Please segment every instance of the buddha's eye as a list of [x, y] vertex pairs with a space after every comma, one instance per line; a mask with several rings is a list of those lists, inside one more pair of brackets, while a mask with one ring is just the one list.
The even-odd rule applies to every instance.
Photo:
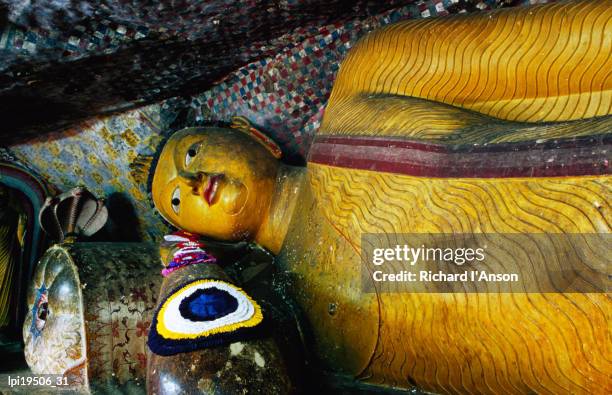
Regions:
[[173, 211], [177, 214], [179, 213], [180, 199], [180, 190], [178, 186], [173, 192], [171, 202], [172, 207]]
[[47, 319], [48, 313], [48, 303], [45, 302], [45, 303], [40, 304], [38, 311], [38, 316], [37, 318], [43, 321], [44, 321]]
[[185, 167], [189, 166], [189, 165], [198, 153], [198, 145], [194, 144], [188, 149], [186, 154], [185, 157]]
[[47, 300], [44, 295], [39, 302], [37, 308], [35, 319], [35, 327], [39, 332], [43, 330], [45, 326], [48, 317], [50, 313], [48, 304]]

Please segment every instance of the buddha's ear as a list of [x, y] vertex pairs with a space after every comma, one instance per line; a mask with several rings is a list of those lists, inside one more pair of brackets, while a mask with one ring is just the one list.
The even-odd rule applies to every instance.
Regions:
[[240, 131], [248, 135], [267, 149], [276, 159], [280, 159], [282, 156], [282, 151], [278, 145], [270, 138], [266, 135], [260, 131], [253, 127], [249, 120], [244, 117], [240, 116], [232, 117], [232, 122], [230, 126], [232, 128]]

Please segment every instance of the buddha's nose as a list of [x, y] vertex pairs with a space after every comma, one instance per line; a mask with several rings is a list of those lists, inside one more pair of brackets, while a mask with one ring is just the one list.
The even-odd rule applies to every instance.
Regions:
[[182, 179], [192, 190], [192, 194], [199, 195], [204, 183], [207, 182], [210, 175], [204, 172], [197, 172], [179, 171], [179, 178]]
[[202, 182], [202, 180], [206, 177], [206, 173], [202, 172], [190, 172], [182, 170], [180, 170], [179, 173], [179, 177], [184, 181], [190, 184]]

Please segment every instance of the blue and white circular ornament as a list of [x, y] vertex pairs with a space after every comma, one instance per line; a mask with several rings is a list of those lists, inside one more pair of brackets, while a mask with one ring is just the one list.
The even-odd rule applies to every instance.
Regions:
[[148, 344], [151, 351], [159, 355], [165, 356], [233, 342], [241, 339], [262, 322], [263, 318], [260, 306], [241, 289], [227, 282], [214, 279], [202, 279], [190, 282], [179, 287], [168, 295], [160, 304], [154, 316], [149, 333]]

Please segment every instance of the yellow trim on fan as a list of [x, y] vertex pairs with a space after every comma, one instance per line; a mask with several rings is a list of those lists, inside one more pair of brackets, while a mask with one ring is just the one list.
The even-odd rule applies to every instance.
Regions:
[[[241, 289], [229, 283], [219, 280], [210, 280], [206, 279], [193, 282], [181, 288], [168, 298], [163, 304], [158, 313], [156, 329], [160, 335], [167, 339], [179, 340], [182, 339], [193, 339], [214, 334], [228, 333], [241, 328], [253, 327], [262, 322], [263, 318], [260, 306], [249, 296]], [[253, 316], [247, 320], [225, 325], [205, 331], [199, 333], [191, 334], [180, 333], [169, 330], [159, 317], [163, 318], [168, 305], [180, 293], [188, 288], [206, 283], [212, 283], [222, 283], [230, 286], [244, 295], [248, 301], [252, 303], [254, 310]]]

